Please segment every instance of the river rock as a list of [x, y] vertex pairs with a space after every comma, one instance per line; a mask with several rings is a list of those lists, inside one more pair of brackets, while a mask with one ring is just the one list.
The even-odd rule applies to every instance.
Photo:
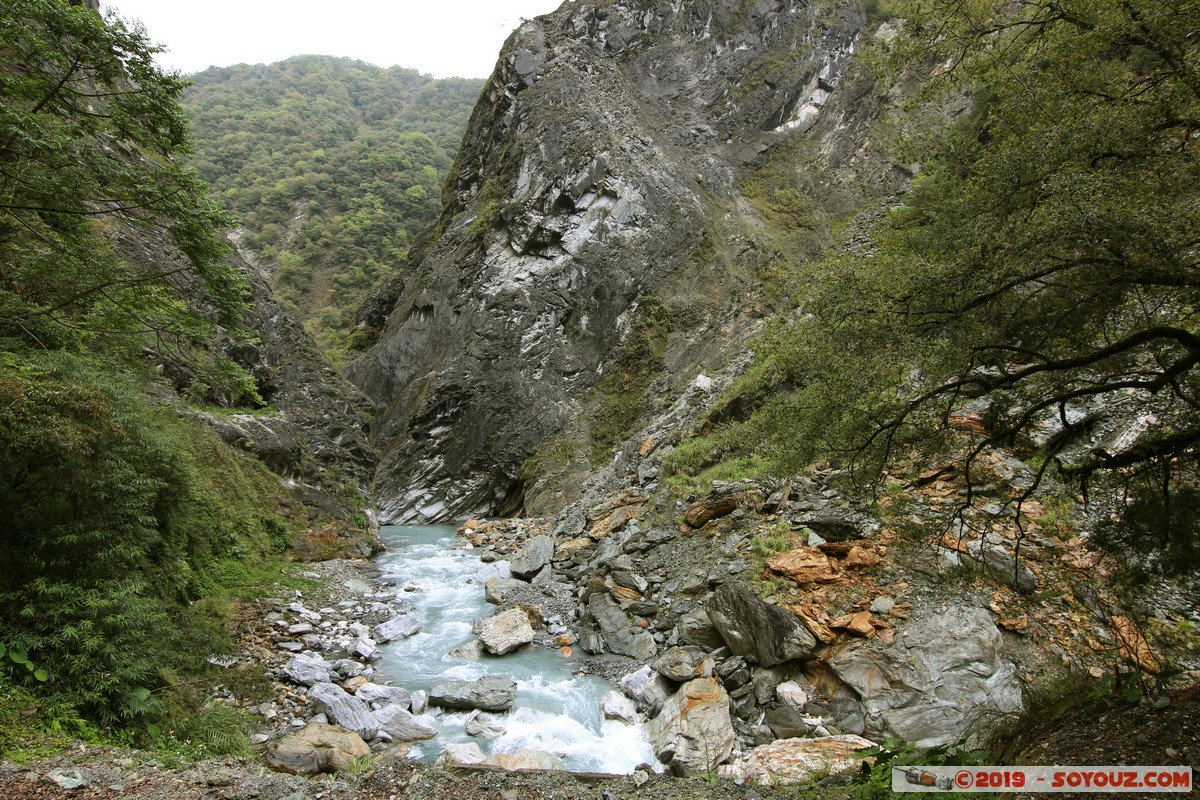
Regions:
[[700, 677], [710, 677], [714, 674], [715, 666], [713, 659], [697, 647], [686, 647], [677, 646], [666, 649], [656, 660], [653, 665], [654, 669], [665, 677], [678, 682], [684, 682]]
[[373, 628], [372, 637], [377, 643], [385, 643], [414, 635], [421, 630], [421, 623], [414, 615], [402, 614], [393, 617]]
[[721, 635], [713, 624], [707, 612], [702, 608], [695, 608], [680, 616], [677, 626], [679, 633], [679, 640], [685, 644], [694, 645], [711, 648], [723, 647], [725, 643]]
[[497, 725], [492, 718], [475, 711], [464, 721], [464, 730], [468, 736], [481, 737], [488, 739], [499, 737], [506, 732], [504, 728]]
[[736, 739], [729, 708], [729, 696], [715, 678], [697, 678], [685, 684], [665, 703], [661, 712], [645, 726], [655, 755], [676, 774], [690, 776], [709, 771], [729, 758]]
[[331, 722], [353, 731], [366, 741], [376, 738], [380, 726], [379, 721], [363, 702], [349, 694], [339, 686], [331, 683], [316, 683], [309, 689], [308, 697], [316, 711], [325, 713]]
[[982, 608], [960, 605], [928, 610], [900, 629], [891, 647], [878, 639], [859, 639], [816, 665], [817, 686], [823, 697], [830, 696], [831, 722], [843, 731], [858, 733], [877, 740], [894, 736], [921, 746], [939, 746], [958, 741], [981, 720], [1019, 711], [1023, 707], [1022, 688], [1014, 663], [1006, 656], [1004, 641], [989, 612]]
[[757, 747], [718, 769], [721, 777], [764, 786], [807, 783], [819, 775], [835, 775], [858, 770], [863, 762], [855, 753], [876, 744], [857, 735], [839, 735], [811, 739], [787, 738]]
[[657, 715], [671, 694], [671, 687], [664, 678], [648, 666], [642, 668], [621, 678], [618, 684], [624, 693], [636, 703], [637, 708], [651, 716]]
[[404, 707], [409, 707], [411, 698], [409, 692], [403, 688], [392, 686], [385, 686], [373, 683], [365, 683], [357, 688], [354, 693], [355, 697], [364, 702], [383, 706], [395, 704]]
[[464, 743], [448, 743], [444, 744], [436, 761], [437, 766], [458, 764], [462, 765], [479, 764], [485, 761], [486, 757], [478, 745], [472, 741]]
[[490, 653], [496, 655], [503, 655], [533, 641], [535, 634], [525, 611], [519, 608], [512, 608], [489, 617], [477, 620], [475, 624], [476, 632]]
[[473, 584], [486, 584], [487, 581], [494, 579], [512, 579], [513, 576], [510, 567], [510, 562], [506, 560], [501, 560], [487, 564], [477, 571], [467, 582]]
[[651, 634], [631, 622], [626, 614], [608, 593], [596, 593], [589, 598], [587, 604], [588, 615], [596, 624], [606, 646], [611, 652], [632, 657], [640, 661], [647, 661], [655, 656], [657, 646]]
[[513, 578], [491, 578], [485, 582], [485, 598], [487, 602], [498, 605], [503, 603], [507, 593], [529, 587], [526, 582]]
[[563, 762], [555, 756], [543, 751], [525, 749], [509, 753], [499, 753], [486, 758], [482, 763], [500, 767], [508, 771], [529, 770], [561, 770], [565, 769]]
[[601, 698], [601, 709], [605, 719], [614, 719], [631, 724], [636, 723], [637, 719], [637, 710], [633, 700], [618, 691], [609, 691]]
[[416, 717], [401, 704], [389, 704], [374, 713], [381, 730], [389, 735], [393, 740], [402, 741], [408, 741], [429, 739], [437, 737], [437, 731]]
[[817, 645], [816, 640], [796, 614], [764, 602], [743, 586], [726, 582], [715, 592], [707, 607], [708, 616], [732, 652], [765, 666], [772, 666], [809, 655]]
[[485, 653], [486, 649], [482, 642], [477, 639], [473, 639], [448, 652], [448, 657], [471, 661], [477, 661], [481, 659]]
[[474, 681], [455, 680], [443, 681], [433, 685], [429, 691], [429, 704], [433, 706], [454, 709], [478, 709], [488, 711], [508, 711], [514, 703], [516, 691], [516, 683], [509, 679], [495, 676], [487, 676]]
[[371, 638], [364, 636], [360, 636], [350, 645], [350, 653], [358, 657], [364, 661], [375, 661], [383, 657], [375, 643]]
[[284, 736], [268, 748], [264, 755], [266, 761], [274, 769], [295, 774], [311, 775], [352, 770], [356, 762], [369, 756], [370, 749], [360, 736], [354, 732], [341, 727], [320, 723], [311, 723]]
[[510, 564], [511, 575], [517, 578], [530, 579], [551, 561], [554, 550], [554, 540], [548, 536], [535, 536], [530, 539], [517, 551]]
[[325, 683], [330, 681], [333, 669], [332, 665], [318, 654], [306, 654], [302, 653], [294, 656], [283, 666], [283, 676], [290, 681], [299, 685], [310, 686], [319, 683]]

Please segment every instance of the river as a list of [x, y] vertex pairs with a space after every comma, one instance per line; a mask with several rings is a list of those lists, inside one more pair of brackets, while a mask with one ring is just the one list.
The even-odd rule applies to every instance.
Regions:
[[464, 543], [451, 525], [385, 526], [380, 534], [389, 549], [375, 561], [387, 578], [414, 589], [406, 595], [414, 604], [423, 629], [416, 635], [381, 646], [383, 657], [376, 667], [395, 684], [411, 691], [425, 690], [441, 679], [473, 680], [488, 675], [508, 677], [518, 684], [515, 708], [507, 714], [487, 713], [505, 733], [492, 739], [468, 736], [463, 727], [470, 713], [433, 709], [421, 719], [439, 730], [438, 739], [418, 743], [413, 755], [436, 758], [443, 743], [474, 741], [487, 754], [506, 753], [524, 749], [542, 750], [557, 755], [572, 770], [628, 774], [641, 764], [656, 764], [643, 727], [603, 718], [599, 701], [614, 686], [602, 678], [580, 674], [578, 660], [540, 647], [528, 647], [501, 657], [485, 656], [476, 662], [447, 656], [448, 652], [473, 639], [472, 622], [496, 611], [484, 598], [483, 585], [467, 582], [483, 565], [474, 551], [460, 547]]

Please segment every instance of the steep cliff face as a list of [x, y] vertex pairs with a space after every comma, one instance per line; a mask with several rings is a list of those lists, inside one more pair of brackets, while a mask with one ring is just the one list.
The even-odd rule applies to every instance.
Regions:
[[[348, 555], [369, 556], [381, 550], [373, 509], [366, 493], [378, 456], [369, 439], [371, 402], [330, 365], [304, 327], [272, 294], [262, 277], [233, 251], [229, 256], [244, 276], [251, 294], [243, 325], [253, 338], [239, 341], [226, 336], [215, 346], [219, 356], [241, 365], [254, 379], [255, 387], [266, 407], [254, 411], [242, 405], [218, 412], [230, 400], [222, 390], [211, 386], [192, 368], [190, 355], [165, 347], [146, 351], [170, 387], [160, 386], [183, 415], [196, 418], [214, 430], [228, 445], [255, 456], [279, 477], [304, 514], [290, 521], [298, 534], [293, 553], [302, 558], [322, 558]], [[111, 231], [117, 248], [126, 258], [171, 273], [187, 274], [187, 261], [162, 229], [117, 225]]]
[[[641, 411], [668, 403], [700, 374], [740, 351], [765, 307], [764, 279], [778, 257], [749, 186], [757, 169], [775, 169], [817, 220], [835, 220], [894, 185], [900, 176], [872, 149], [869, 131], [880, 102], [854, 57], [868, 24], [857, 4], [829, 2], [705, 0], [701, 2], [566, 3], [554, 13], [526, 23], [510, 38], [477, 107], [445, 192], [445, 209], [431, 242], [405, 279], [372, 314], [384, 326], [374, 347], [349, 367], [348, 375], [379, 405], [377, 494], [384, 521], [442, 520], [480, 514], [555, 511], [575, 497], [574, 481], [632, 431]], [[804, 246], [818, 252], [824, 242], [818, 223]]]

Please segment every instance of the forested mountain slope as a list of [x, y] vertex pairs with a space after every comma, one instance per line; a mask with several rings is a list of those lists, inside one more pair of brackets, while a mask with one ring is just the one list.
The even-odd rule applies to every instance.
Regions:
[[[366, 401], [326, 364], [313, 342], [249, 275], [223, 238], [229, 222], [185, 160], [191, 149], [187, 121], [178, 101], [186, 82], [155, 67], [152, 48], [141, 29], [66, 0], [0, 5], [1, 62], [0, 147], [0, 705], [5, 737], [18, 728], [86, 733], [89, 722], [142, 731], [170, 715], [180, 723], [205, 710], [175, 691], [212, 667], [204, 660], [229, 648], [230, 594], [280, 577], [278, 561], [292, 544], [308, 544], [310, 555], [368, 554], [375, 545], [363, 490], [375, 458], [366, 441]], [[209, 721], [236, 728], [246, 721], [236, 713]]]
[[276, 64], [211, 68], [195, 75], [182, 100], [190, 120], [197, 147], [192, 163], [224, 204], [240, 221], [238, 244], [244, 255], [264, 270], [278, 297], [301, 318], [329, 352], [345, 352], [357, 305], [372, 285], [388, 277], [404, 260], [413, 237], [436, 218], [440, 205], [440, 190], [482, 82], [470, 79], [434, 79], [400, 67], [383, 68], [345, 58], [298, 56]]

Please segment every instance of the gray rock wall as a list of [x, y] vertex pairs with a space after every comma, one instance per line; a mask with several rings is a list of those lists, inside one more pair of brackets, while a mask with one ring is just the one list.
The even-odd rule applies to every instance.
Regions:
[[733, 216], [753, 228], [753, 212], [737, 193], [738, 182], [770, 148], [801, 136], [817, 144], [797, 170], [812, 170], [830, 207], [861, 202], [862, 187], [882, 185], [890, 169], [863, 151], [875, 107], [852, 58], [866, 21], [855, 3], [821, 10], [794, 0], [750, 4], [709, 0], [687, 4], [662, 2], [636, 8], [578, 1], [523, 25], [509, 40], [479, 102], [444, 194], [445, 208], [438, 228], [404, 280], [379, 295], [363, 317], [384, 326], [374, 347], [349, 367], [348, 376], [379, 405], [378, 443], [382, 456], [375, 487], [384, 521], [435, 521], [469, 516], [555, 511], [573, 498], [570, 479], [540, 483], [521, 468], [540, 446], [561, 432], [570, 448], [586, 447], [589, 392], [616, 363], [648, 308], [676, 311], [664, 357], [639, 366], [660, 377], [647, 401], [684, 390], [700, 370], [737, 352], [760, 312], [758, 268], [765, 257], [724, 225]]

